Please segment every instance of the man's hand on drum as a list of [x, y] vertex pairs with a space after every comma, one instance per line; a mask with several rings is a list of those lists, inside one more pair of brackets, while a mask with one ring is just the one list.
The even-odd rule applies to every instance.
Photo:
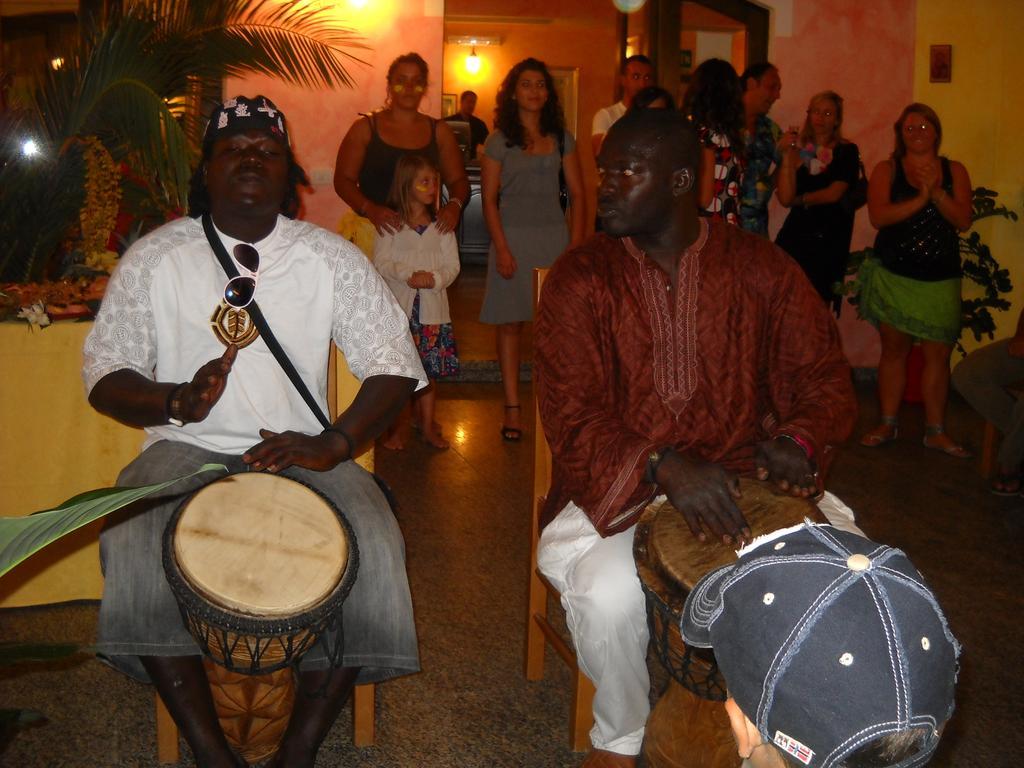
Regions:
[[220, 357], [210, 361], [203, 365], [183, 388], [180, 397], [181, 413], [186, 423], [200, 422], [206, 418], [223, 393], [234, 362], [238, 353], [238, 346], [231, 343]]
[[817, 474], [810, 460], [802, 447], [793, 440], [783, 437], [777, 437], [771, 440], [760, 442], [757, 446], [755, 456], [757, 479], [773, 481], [780, 490], [794, 496], [807, 498], [816, 496], [819, 492]]
[[290, 466], [295, 465], [316, 471], [326, 471], [351, 457], [351, 449], [346, 438], [335, 432], [328, 431], [318, 435], [310, 435], [292, 431], [278, 433], [265, 429], [260, 429], [259, 433], [263, 440], [243, 454], [243, 459], [253, 470], [263, 470], [273, 473], [279, 472]]
[[697, 539], [703, 542], [708, 538], [701, 525], [725, 543], [750, 541], [751, 537], [750, 527], [735, 502], [740, 496], [737, 477], [716, 464], [689, 460], [682, 454], [670, 450], [658, 464], [656, 479], [672, 505], [682, 513], [690, 530]]

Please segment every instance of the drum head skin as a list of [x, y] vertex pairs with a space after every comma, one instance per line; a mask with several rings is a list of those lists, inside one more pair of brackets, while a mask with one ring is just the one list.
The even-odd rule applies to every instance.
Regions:
[[328, 597], [343, 577], [349, 555], [348, 536], [334, 511], [316, 492], [297, 482], [275, 475], [254, 472], [233, 475], [205, 486], [188, 501], [177, 524], [174, 541], [174, 555], [180, 571], [195, 591], [220, 608], [246, 615], [266, 618], [296, 615], [307, 611]]
[[[702, 543], [692, 535], [682, 515], [666, 500], [650, 505], [642, 518], [649, 521], [648, 560], [668, 578], [688, 591], [703, 575], [716, 568], [735, 561], [737, 546], [725, 544], [709, 535], [707, 543]], [[750, 525], [754, 537], [802, 522], [805, 517], [817, 522], [825, 522], [824, 517], [812, 501], [783, 494], [771, 483], [740, 477], [741, 498], [736, 503]]]

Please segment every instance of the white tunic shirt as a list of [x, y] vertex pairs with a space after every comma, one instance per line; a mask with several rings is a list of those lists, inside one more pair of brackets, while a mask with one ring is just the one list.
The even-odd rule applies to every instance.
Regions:
[[611, 106], [600, 109], [595, 114], [592, 123], [592, 135], [602, 135], [607, 134], [611, 126], [621, 118], [626, 113], [626, 107], [624, 103], [620, 101]]
[[[446, 289], [459, 274], [460, 266], [457, 242], [452, 231], [442, 234], [437, 230], [436, 223], [431, 223], [421, 235], [404, 223], [399, 231], [378, 236], [374, 245], [374, 266], [384, 278], [409, 318], [417, 293], [420, 297], [419, 320], [422, 325], [437, 325], [451, 322], [449, 306]], [[408, 280], [415, 271], [431, 272], [434, 279], [434, 287], [429, 289], [416, 289], [409, 287]]]
[[[406, 316], [362, 252], [348, 241], [320, 227], [279, 216], [274, 230], [265, 239], [253, 244], [261, 256], [255, 297], [277, 339], [325, 413], [327, 409], [327, 367], [331, 339], [341, 348], [351, 372], [360, 380], [376, 375], [397, 375], [415, 379], [424, 387], [426, 378], [408, 329]], [[111, 278], [100, 312], [85, 344], [83, 375], [87, 394], [105, 374], [128, 368], [159, 382], [189, 382], [201, 366], [225, 353], [224, 324], [217, 328], [227, 277], [214, 255], [198, 219], [182, 218], [163, 226], [128, 248]], [[147, 427], [145, 447], [162, 439], [179, 440], [221, 453], [241, 454], [260, 441], [259, 429], [317, 434], [322, 428], [261, 338], [240, 349], [223, 394], [206, 419], [180, 428], [169, 425]], [[219, 233], [229, 255], [238, 241]]]

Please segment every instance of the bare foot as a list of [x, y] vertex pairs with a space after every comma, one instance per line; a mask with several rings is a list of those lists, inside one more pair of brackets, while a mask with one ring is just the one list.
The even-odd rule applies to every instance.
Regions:
[[[433, 432], [438, 435], [443, 435], [443, 430], [441, 426], [438, 422], [434, 421], [431, 425]], [[418, 422], [414, 421], [412, 425], [415, 430], [419, 432], [422, 431], [422, 425]]]
[[439, 430], [429, 429], [431, 430], [421, 430], [422, 439], [428, 444], [436, 448], [444, 450], [450, 447], [449, 442], [444, 439]]
[[401, 437], [397, 434], [393, 434], [379, 440], [380, 446], [389, 450], [400, 451], [404, 449], [404, 443]]

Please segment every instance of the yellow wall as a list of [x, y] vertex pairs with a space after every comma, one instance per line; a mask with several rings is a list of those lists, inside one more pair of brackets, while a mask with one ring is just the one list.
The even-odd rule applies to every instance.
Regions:
[[[965, 164], [974, 187], [983, 186], [998, 191], [1000, 201], [1024, 215], [1024, 151], [1018, 134], [1024, 118], [1019, 78], [1024, 69], [1024, 49], [1019, 36], [1024, 27], [1024, 4], [1018, 0], [921, 0], [917, 5], [917, 21], [914, 76], [914, 98], [935, 108], [942, 121], [943, 137], [942, 153]], [[996, 313], [997, 337], [1011, 335], [1024, 300], [1024, 216], [1017, 224], [1000, 219], [979, 223], [978, 230], [1002, 266], [1010, 268], [1015, 290], [1009, 298], [1013, 305], [1008, 312]], [[952, 44], [952, 81], [948, 83], [929, 83], [929, 45]], [[976, 285], [965, 282], [964, 297], [977, 296]], [[978, 346], [970, 333], [963, 339], [968, 350]]]

